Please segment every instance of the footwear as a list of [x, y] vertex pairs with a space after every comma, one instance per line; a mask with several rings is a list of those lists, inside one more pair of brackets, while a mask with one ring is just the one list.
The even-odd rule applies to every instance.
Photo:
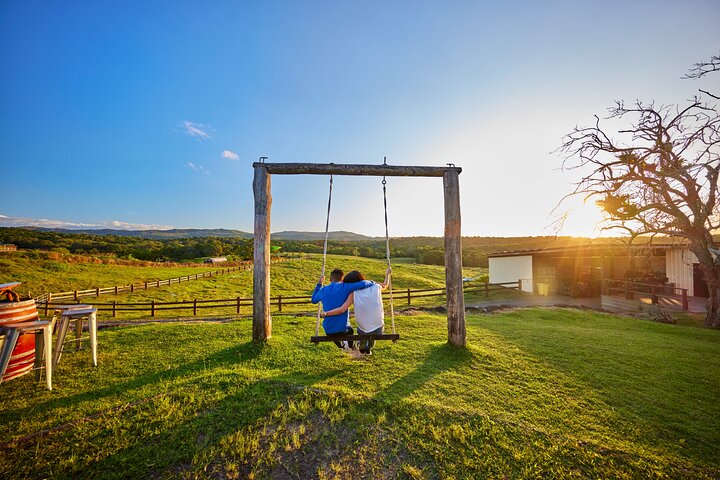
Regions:
[[365, 355], [369, 356], [372, 355], [372, 351], [370, 350], [361, 350], [360, 352]]

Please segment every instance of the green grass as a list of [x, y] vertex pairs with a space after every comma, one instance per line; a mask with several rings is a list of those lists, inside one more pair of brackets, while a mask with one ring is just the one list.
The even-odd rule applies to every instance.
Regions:
[[[210, 299], [230, 299], [240, 297], [248, 298], [252, 296], [252, 271], [246, 270], [192, 281], [116, 295], [104, 295], [99, 298], [89, 297], [80, 301], [92, 304], [117, 302], [122, 303], [170, 302]], [[271, 265], [271, 295], [300, 296], [310, 296], [321, 273], [321, 255], [307, 255], [306, 259], [295, 260]], [[405, 263], [393, 264], [393, 284], [396, 291], [408, 289], [444, 288], [445, 280], [444, 267]], [[383, 281], [386, 267], [385, 261], [381, 260], [344, 256], [327, 255], [327, 278], [331, 269], [340, 268], [347, 272], [354, 269], [359, 270], [370, 280]], [[119, 312], [115, 321], [128, 321], [149, 319], [150, 315], [149, 308], [141, 312]], [[198, 310], [199, 316], [229, 316], [235, 311], [233, 307]], [[172, 318], [180, 316], [192, 316], [192, 308], [185, 310], [161, 310], [157, 312], [157, 318]], [[411, 301], [414, 306], [440, 305], [444, 303], [444, 297], [429, 297]], [[305, 311], [313, 311], [314, 307], [307, 305], [286, 306], [284, 311], [300, 312]], [[465, 268], [465, 273], [469, 275], [477, 275], [487, 270], [480, 268]], [[111, 321], [111, 312], [100, 311], [100, 321]], [[407, 305], [404, 301], [398, 300], [398, 304]]]
[[720, 385], [720, 332], [575, 310], [526, 308], [493, 315], [474, 315], [467, 318], [468, 348], [448, 347], [445, 317], [426, 315], [398, 317], [399, 343], [377, 345], [374, 356], [356, 361], [330, 344], [315, 346], [306, 341], [314, 328], [295, 317], [273, 316], [273, 336], [266, 345], [252, 344], [250, 320], [227, 323], [146, 325], [101, 330], [99, 367], [90, 369], [88, 351], [66, 353], [59, 365], [52, 393], [26, 376], [0, 386], [0, 439], [13, 440], [62, 424], [64, 428], [5, 447], [0, 460], [0, 476], [6, 478], [496, 478], [717, 478], [720, 474], [720, 416], [716, 411]]
[[[121, 285], [174, 278], [222, 268], [221, 266], [202, 265], [181, 267], [126, 265], [95, 263], [74, 263], [66, 261], [62, 255], [49, 252], [15, 252], [11, 254], [0, 254], [0, 272], [2, 272], [2, 283], [14, 281], [23, 283], [15, 290], [23, 296], [38, 296], [42, 294]], [[92, 260], [92, 256], [82, 258]]]

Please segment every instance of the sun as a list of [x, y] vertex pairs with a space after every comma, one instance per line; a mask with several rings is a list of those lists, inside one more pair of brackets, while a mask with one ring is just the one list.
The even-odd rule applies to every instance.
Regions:
[[594, 200], [591, 199], [583, 202], [581, 198], [575, 199], [568, 199], [565, 209], [568, 213], [562, 228], [559, 233], [563, 235], [577, 236], [593, 238], [607, 236], [611, 236], [611, 232], [602, 230], [604, 217], [602, 209], [595, 204]]

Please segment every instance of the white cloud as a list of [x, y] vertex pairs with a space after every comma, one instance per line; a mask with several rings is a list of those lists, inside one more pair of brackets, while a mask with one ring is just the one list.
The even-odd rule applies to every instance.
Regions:
[[27, 227], [58, 228], [75, 230], [82, 229], [106, 229], [129, 230], [166, 230], [176, 228], [172, 226], [152, 224], [137, 224], [113, 220], [94, 223], [84, 223], [58, 220], [25, 218], [21, 217], [13, 217], [4, 215], [0, 215], [0, 227]]
[[186, 167], [196, 172], [202, 173], [206, 175], [210, 175], [210, 172], [201, 165], [197, 165], [191, 162], [186, 162]]
[[224, 150], [222, 153], [222, 158], [229, 159], [229, 160], [238, 161], [240, 158], [238, 154], [229, 150]]
[[181, 127], [183, 128], [185, 133], [190, 136], [198, 138], [202, 140], [212, 139], [212, 136], [208, 132], [212, 128], [208, 125], [197, 123], [192, 122], [186, 120], [181, 123]]

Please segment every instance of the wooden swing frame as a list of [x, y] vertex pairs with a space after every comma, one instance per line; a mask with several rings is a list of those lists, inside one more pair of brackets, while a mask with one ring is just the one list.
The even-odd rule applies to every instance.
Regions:
[[[254, 231], [253, 310], [253, 341], [264, 341], [272, 336], [272, 324], [270, 310], [270, 215], [272, 202], [271, 189], [271, 174], [293, 175], [302, 174], [323, 175], [437, 177], [443, 177], [445, 224], [444, 238], [448, 334], [448, 343], [458, 346], [466, 346], [466, 334], [462, 274], [461, 225], [459, 192], [459, 175], [462, 169], [451, 164], [444, 167], [416, 166], [327, 164], [303, 163], [275, 163], [255, 162], [254, 167], [253, 189], [255, 206]], [[311, 337], [311, 342], [354, 340], [398, 340], [400, 335], [388, 334], [371, 335], [317, 336]]]

